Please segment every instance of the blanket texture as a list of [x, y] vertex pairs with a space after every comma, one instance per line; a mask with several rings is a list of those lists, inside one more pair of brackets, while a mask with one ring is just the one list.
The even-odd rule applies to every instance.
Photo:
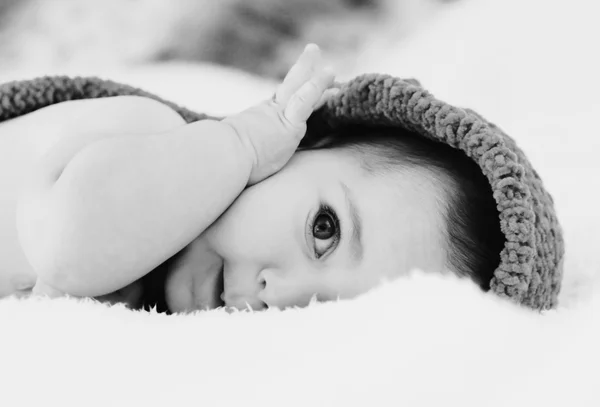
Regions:
[[[311, 143], [340, 127], [355, 124], [404, 128], [418, 134], [447, 144], [462, 151], [477, 163], [489, 181], [497, 204], [501, 229], [506, 239], [490, 288], [497, 294], [534, 309], [548, 309], [556, 306], [563, 272], [564, 241], [551, 196], [545, 189], [539, 176], [516, 143], [499, 128], [471, 110], [455, 107], [435, 98], [415, 80], [404, 80], [386, 75], [366, 74], [340, 85], [341, 91], [325, 105], [311, 116], [308, 125], [308, 133], [302, 143]], [[11, 82], [0, 86], [0, 120], [4, 121], [50, 105], [70, 100], [128, 95], [135, 95], [149, 97], [165, 103], [176, 111], [188, 122], [212, 118], [183, 108], [140, 89], [96, 78], [71, 78], [62, 76], [37, 78], [33, 80]]]

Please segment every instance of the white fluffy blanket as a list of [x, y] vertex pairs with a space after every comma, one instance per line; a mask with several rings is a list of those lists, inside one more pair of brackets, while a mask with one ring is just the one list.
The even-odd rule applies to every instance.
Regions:
[[597, 405], [597, 367], [600, 362], [596, 349], [600, 340], [599, 302], [592, 303], [540, 316], [482, 294], [468, 282], [416, 274], [412, 279], [384, 286], [353, 301], [315, 305], [306, 309], [252, 314], [215, 312], [184, 316], [167, 316], [132, 312], [122, 308], [65, 300], [7, 301], [1, 307], [3, 357], [0, 376], [2, 405], [125, 406], [245, 405], [250, 406], [434, 406], [447, 405], [478, 406]]
[[[474, 108], [518, 139], [552, 192], [565, 230], [567, 249], [565, 277], [560, 309], [539, 315], [480, 292], [469, 283], [454, 278], [416, 274], [411, 278], [386, 285], [352, 301], [313, 305], [307, 309], [253, 314], [214, 312], [184, 316], [166, 316], [128, 311], [123, 308], [70, 300], [7, 300], [0, 302], [0, 406], [36, 405], [87, 406], [243, 405], [270, 406], [392, 405], [421, 406], [457, 405], [464, 406], [599, 406], [600, 402], [598, 371], [600, 364], [600, 261], [597, 256], [600, 221], [598, 210], [600, 164], [597, 158], [600, 83], [596, 78], [600, 65], [593, 39], [600, 36], [595, 3], [582, 0], [562, 2], [503, 0], [464, 0], [440, 13], [407, 41], [395, 44], [382, 26], [382, 41], [371, 45], [356, 66], [341, 72], [347, 77], [363, 71], [389, 72], [398, 76], [415, 76], [438, 96], [456, 104]], [[167, 66], [120, 70], [79, 70], [80, 75], [94, 73], [153, 91], [196, 110], [222, 115], [270, 95], [274, 84], [234, 72], [207, 66]], [[32, 76], [35, 72], [0, 73], [2, 79]]]

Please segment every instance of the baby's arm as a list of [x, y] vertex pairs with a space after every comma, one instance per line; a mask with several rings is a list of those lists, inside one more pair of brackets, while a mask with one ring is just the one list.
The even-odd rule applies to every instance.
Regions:
[[277, 171], [290, 159], [305, 131], [305, 121], [333, 80], [333, 75], [317, 67], [318, 49], [312, 47], [301, 58], [278, 90], [276, 101], [268, 101], [222, 121], [204, 121], [186, 125], [169, 132], [144, 136], [120, 136], [98, 140], [78, 151], [47, 189], [43, 205], [28, 203], [25, 198], [19, 217], [19, 228], [24, 248], [37, 273], [41, 284], [72, 295], [96, 296], [117, 290], [140, 278], [162, 262], [187, 245], [223, 213], [249, 183], [257, 182]]
[[18, 222], [21, 244], [41, 283], [66, 293], [79, 296], [99, 296], [115, 291], [137, 280], [188, 244], [228, 206], [245, 186], [251, 169], [251, 163], [233, 131], [213, 121], [202, 121], [165, 133], [140, 136], [124, 135], [97, 140], [78, 151], [59, 174], [48, 174], [45, 191], [31, 199], [24, 198], [19, 205]]

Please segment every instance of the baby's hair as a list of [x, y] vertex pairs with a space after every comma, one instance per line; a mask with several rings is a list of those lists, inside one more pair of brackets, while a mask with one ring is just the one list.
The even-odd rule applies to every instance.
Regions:
[[364, 158], [360, 161], [367, 172], [374, 173], [387, 173], [409, 169], [420, 169], [428, 173], [441, 188], [448, 201], [445, 210], [446, 232], [448, 248], [448, 267], [456, 274], [470, 277], [474, 281], [485, 291], [489, 290], [493, 274], [500, 262], [500, 253], [504, 246], [505, 239], [500, 229], [499, 215], [489, 182], [476, 163], [459, 150], [400, 128], [380, 127], [352, 125], [339, 130], [325, 137], [309, 148], [314, 149], [342, 149], [357, 153]]

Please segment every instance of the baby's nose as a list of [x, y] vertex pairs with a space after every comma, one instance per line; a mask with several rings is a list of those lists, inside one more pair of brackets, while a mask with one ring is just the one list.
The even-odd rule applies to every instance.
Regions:
[[291, 307], [306, 307], [317, 293], [314, 287], [303, 279], [296, 278], [293, 273], [270, 269], [265, 269], [258, 275], [258, 282], [262, 288], [259, 292], [258, 299], [270, 308], [276, 308], [283, 309]]

